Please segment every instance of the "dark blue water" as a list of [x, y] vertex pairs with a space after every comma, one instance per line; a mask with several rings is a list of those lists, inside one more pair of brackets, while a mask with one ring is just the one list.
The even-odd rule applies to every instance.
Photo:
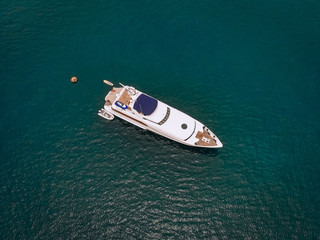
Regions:
[[[2, 239], [169, 239], [320, 239], [320, 162], [320, 2], [315, 0], [297, 1], [135, 1], [22, 1], [0, 2], [0, 179], [0, 230]], [[119, 119], [109, 122], [97, 116], [97, 111], [103, 106], [108, 87], [102, 83], [104, 79], [131, 85], [193, 116], [213, 130], [225, 145], [221, 150], [202, 150], [186, 147], [135, 127]], [[70, 76], [78, 76], [79, 84], [70, 84]]]

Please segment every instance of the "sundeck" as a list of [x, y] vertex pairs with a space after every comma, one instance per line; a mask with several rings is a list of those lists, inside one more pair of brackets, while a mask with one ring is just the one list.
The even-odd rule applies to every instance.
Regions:
[[[196, 147], [213, 148], [221, 148], [223, 145], [216, 135], [204, 125], [195, 119], [184, 113], [138, 90], [133, 87], [120, 84], [122, 87], [113, 87], [105, 97], [105, 104], [98, 114], [103, 117], [109, 120], [113, 120], [113, 115], [129, 122], [143, 129], [149, 130], [170, 139], [183, 144]], [[104, 82], [110, 85], [112, 84], [107, 81]]]

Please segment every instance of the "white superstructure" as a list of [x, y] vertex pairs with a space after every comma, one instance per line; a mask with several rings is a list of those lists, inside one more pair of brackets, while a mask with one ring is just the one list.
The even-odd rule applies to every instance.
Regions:
[[141, 128], [149, 130], [170, 139], [183, 144], [196, 147], [215, 148], [221, 148], [223, 145], [215, 134], [200, 122], [186, 114], [172, 107], [141, 92], [130, 86], [125, 86], [121, 84], [122, 87], [117, 88], [113, 87], [111, 91], [106, 95], [104, 108], [99, 111], [99, 115], [107, 119], [110, 119], [105, 116], [114, 115], [131, 123]]

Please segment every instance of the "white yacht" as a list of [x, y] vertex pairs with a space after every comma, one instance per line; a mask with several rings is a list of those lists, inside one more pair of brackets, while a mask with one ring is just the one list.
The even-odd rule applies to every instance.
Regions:
[[[100, 109], [98, 115], [106, 119], [111, 120], [116, 116], [139, 127], [153, 132], [177, 142], [190, 146], [208, 148], [221, 148], [223, 145], [216, 135], [204, 125], [195, 119], [184, 113], [148, 95], [130, 86], [126, 86], [120, 83], [121, 87], [113, 87], [106, 96], [104, 108]], [[114, 86], [111, 82], [104, 80], [105, 83]]]

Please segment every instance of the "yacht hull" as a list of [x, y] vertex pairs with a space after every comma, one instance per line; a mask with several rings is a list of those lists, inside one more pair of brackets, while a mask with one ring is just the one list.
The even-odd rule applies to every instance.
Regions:
[[189, 146], [205, 148], [221, 148], [223, 145], [216, 135], [203, 124], [190, 116], [160, 101], [149, 96], [142, 92], [137, 90], [132, 87], [122, 85], [122, 88], [113, 88], [105, 98], [106, 102], [104, 106], [105, 111], [143, 129], [150, 131], [177, 142]]

